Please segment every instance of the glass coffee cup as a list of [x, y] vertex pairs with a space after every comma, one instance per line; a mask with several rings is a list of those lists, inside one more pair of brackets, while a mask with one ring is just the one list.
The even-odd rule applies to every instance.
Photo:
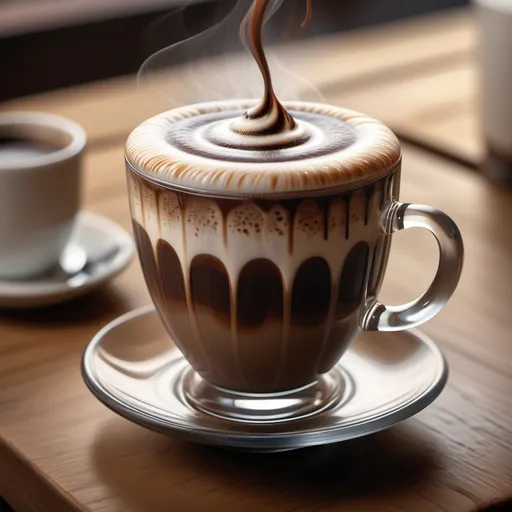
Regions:
[[[191, 405], [204, 412], [238, 421], [284, 421], [318, 413], [337, 401], [345, 384], [341, 374], [334, 367], [361, 331], [396, 331], [415, 327], [434, 317], [444, 306], [457, 287], [463, 264], [463, 245], [459, 229], [447, 215], [431, 207], [399, 202], [402, 149], [394, 134], [382, 122], [343, 108], [295, 101], [284, 105], [297, 122], [297, 129], [277, 147], [275, 137], [248, 137], [245, 147], [229, 143], [229, 127], [254, 104], [253, 100], [197, 104], [165, 112], [145, 121], [130, 134], [126, 149], [127, 175], [131, 213], [141, 265], [152, 300], [171, 338], [191, 365], [183, 376], [183, 393]], [[378, 300], [394, 232], [414, 227], [426, 228], [438, 240], [440, 255], [437, 273], [429, 289], [419, 299], [401, 307], [387, 307]]]

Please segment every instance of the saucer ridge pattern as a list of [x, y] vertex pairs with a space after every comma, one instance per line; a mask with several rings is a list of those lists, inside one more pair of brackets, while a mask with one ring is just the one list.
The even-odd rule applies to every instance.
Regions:
[[229, 447], [243, 450], [267, 452], [286, 450], [337, 442], [367, 435], [385, 429], [418, 413], [432, 403], [442, 391], [448, 379], [448, 365], [441, 352], [432, 340], [417, 330], [389, 333], [362, 333], [333, 371], [343, 372], [350, 385], [345, 388], [344, 395], [334, 407], [311, 416], [284, 422], [247, 423], [219, 418], [197, 410], [188, 403], [182, 392], [182, 377], [190, 368], [187, 362], [166, 333], [152, 305], [124, 314], [100, 330], [87, 346], [82, 359], [82, 373], [85, 383], [96, 398], [111, 410], [129, 420], [152, 430], [199, 443]]

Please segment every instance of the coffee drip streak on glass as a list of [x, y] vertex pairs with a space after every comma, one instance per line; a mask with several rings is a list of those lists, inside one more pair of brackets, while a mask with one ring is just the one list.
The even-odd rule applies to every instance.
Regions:
[[[365, 298], [376, 294], [381, 285], [384, 266], [389, 252], [389, 239], [378, 234], [378, 221], [397, 191], [397, 183], [392, 174], [363, 189], [310, 199], [255, 200], [203, 198], [181, 192], [171, 191], [143, 179], [133, 173], [129, 179], [140, 220], [132, 220], [142, 267], [163, 321], [176, 341], [196, 339], [195, 343], [180, 347], [202, 375], [213, 383], [231, 389], [243, 391], [273, 392], [296, 388], [306, 372], [311, 380], [331, 367], [340, 355], [339, 339], [356, 332], [359, 324], [357, 312]], [[333, 248], [315, 256], [307, 247], [312, 243], [324, 243]], [[250, 240], [261, 240], [261, 248], [239, 259]], [[218, 243], [211, 239], [206, 250], [200, 241], [213, 230], [219, 234]], [[152, 242], [147, 229], [153, 222], [154, 238]], [[173, 238], [168, 235], [174, 229], [184, 237]], [[319, 339], [317, 344], [305, 343], [310, 338]], [[298, 346], [288, 347], [289, 340], [293, 340]], [[335, 319], [334, 327], [329, 328], [331, 317]]]
[[[297, 128], [297, 123], [278, 100], [273, 87], [270, 70], [263, 46], [262, 33], [266, 14], [271, 0], [254, 0], [250, 10], [241, 25], [240, 34], [243, 41], [247, 40], [249, 48], [262, 73], [265, 88], [263, 99], [255, 106], [243, 115], [245, 122], [232, 122], [231, 129], [241, 135], [251, 135], [255, 136], [276, 135], [292, 131]], [[312, 12], [311, 0], [307, 0], [307, 13], [301, 27], [306, 28], [311, 20]]]

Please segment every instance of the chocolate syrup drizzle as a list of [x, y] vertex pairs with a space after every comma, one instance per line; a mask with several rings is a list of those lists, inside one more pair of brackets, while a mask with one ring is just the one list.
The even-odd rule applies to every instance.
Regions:
[[[265, 17], [271, 0], [254, 0], [250, 10], [241, 25], [240, 34], [243, 41], [247, 40], [248, 46], [251, 53], [258, 65], [264, 81], [264, 96], [257, 105], [245, 112], [241, 121], [232, 123], [231, 129], [237, 133], [244, 135], [262, 136], [282, 134], [297, 129], [297, 122], [287, 111], [277, 98], [273, 86], [270, 70], [263, 46], [263, 38], [262, 34]], [[307, 0], [307, 13], [301, 27], [305, 28], [309, 24], [312, 14], [312, 0]]]

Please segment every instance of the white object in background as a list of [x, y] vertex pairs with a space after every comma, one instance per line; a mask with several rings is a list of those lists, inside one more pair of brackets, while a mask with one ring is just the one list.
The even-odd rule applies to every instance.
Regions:
[[58, 304], [85, 295], [106, 283], [122, 272], [132, 260], [135, 249], [132, 236], [116, 223], [102, 216], [82, 211], [77, 217], [73, 238], [61, 255], [59, 265], [46, 274], [22, 281], [4, 280], [0, 279], [0, 308], [17, 309], [28, 309], [45, 307]]
[[508, 181], [512, 183], [512, 0], [475, 0], [476, 17], [479, 36], [479, 53], [480, 71], [482, 128], [489, 155], [487, 171], [501, 181]]
[[46, 113], [26, 112], [7, 112], [0, 115], [0, 277], [7, 279], [26, 279], [45, 272], [57, 264], [72, 235], [76, 217], [80, 209], [81, 169], [82, 156], [86, 145], [86, 134], [79, 125], [67, 119]]

